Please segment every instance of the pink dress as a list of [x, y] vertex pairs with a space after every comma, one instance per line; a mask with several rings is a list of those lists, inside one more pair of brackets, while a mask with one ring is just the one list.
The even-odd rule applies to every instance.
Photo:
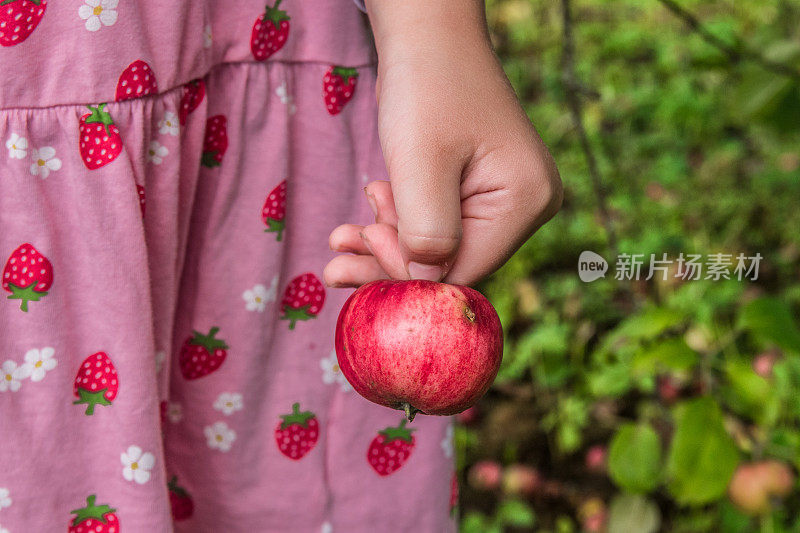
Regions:
[[276, 532], [444, 532], [454, 530], [452, 432], [449, 419], [421, 416], [403, 426], [401, 413], [374, 405], [355, 394], [341, 376], [333, 352], [334, 324], [349, 291], [326, 289], [320, 281], [323, 267], [333, 256], [326, 242], [331, 229], [344, 222], [367, 223], [372, 217], [361, 190], [367, 181], [386, 177], [376, 132], [375, 59], [362, 15], [350, 0], [287, 0], [265, 7], [263, 1], [11, 0], [0, 5], [0, 264], [3, 270], [0, 306], [0, 529], [3, 533]]

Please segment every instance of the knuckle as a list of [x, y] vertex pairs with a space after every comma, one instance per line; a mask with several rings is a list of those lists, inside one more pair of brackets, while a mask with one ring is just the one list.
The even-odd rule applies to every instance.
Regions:
[[563, 184], [555, 162], [549, 152], [545, 149], [544, 153], [537, 154], [524, 166], [523, 177], [521, 181], [522, 187], [520, 198], [534, 199], [533, 206], [534, 215], [548, 219], [555, 215], [561, 208], [564, 198]]
[[459, 246], [460, 236], [441, 236], [418, 234], [404, 234], [402, 237], [403, 243], [409, 252], [415, 256], [428, 257], [434, 259], [443, 259], [452, 256]]
[[545, 212], [550, 216], [555, 215], [560, 209], [563, 203], [564, 197], [564, 192], [563, 183], [557, 168], [553, 163], [548, 170], [543, 186], [546, 200], [545, 207]]

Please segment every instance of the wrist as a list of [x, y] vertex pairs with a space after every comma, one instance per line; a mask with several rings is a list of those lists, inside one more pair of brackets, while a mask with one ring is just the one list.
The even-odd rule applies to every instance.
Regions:
[[401, 59], [407, 55], [409, 59], [420, 58], [423, 54], [451, 49], [473, 54], [477, 50], [491, 50], [484, 9], [483, 0], [367, 0], [366, 5], [380, 59]]

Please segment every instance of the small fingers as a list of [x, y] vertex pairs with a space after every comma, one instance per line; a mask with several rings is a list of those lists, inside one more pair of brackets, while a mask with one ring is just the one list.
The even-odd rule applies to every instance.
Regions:
[[329, 237], [329, 248], [335, 252], [350, 253], [361, 255], [368, 255], [371, 253], [359, 234], [364, 230], [364, 226], [353, 224], [344, 224], [335, 228], [331, 233]]
[[409, 278], [400, 249], [397, 230], [395, 227], [387, 224], [372, 224], [364, 228], [362, 232], [362, 237], [365, 243], [382, 268], [384, 272], [394, 279], [407, 279]]
[[388, 277], [374, 257], [366, 255], [340, 255], [331, 260], [326, 266], [323, 272], [323, 280], [328, 287], [340, 288], [347, 287], [357, 287], [374, 280], [381, 279], [387, 279]]
[[398, 219], [391, 187], [390, 181], [386, 180], [380, 180], [369, 183], [365, 188], [365, 193], [376, 214], [375, 221], [377, 223], [387, 224], [396, 228]]

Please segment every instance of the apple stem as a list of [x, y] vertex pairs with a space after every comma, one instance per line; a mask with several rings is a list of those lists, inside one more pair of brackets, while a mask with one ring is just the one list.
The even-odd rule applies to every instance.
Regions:
[[402, 405], [406, 417], [409, 422], [412, 422], [415, 417], [417, 413], [422, 412], [418, 409], [417, 409], [407, 402], [403, 402]]

